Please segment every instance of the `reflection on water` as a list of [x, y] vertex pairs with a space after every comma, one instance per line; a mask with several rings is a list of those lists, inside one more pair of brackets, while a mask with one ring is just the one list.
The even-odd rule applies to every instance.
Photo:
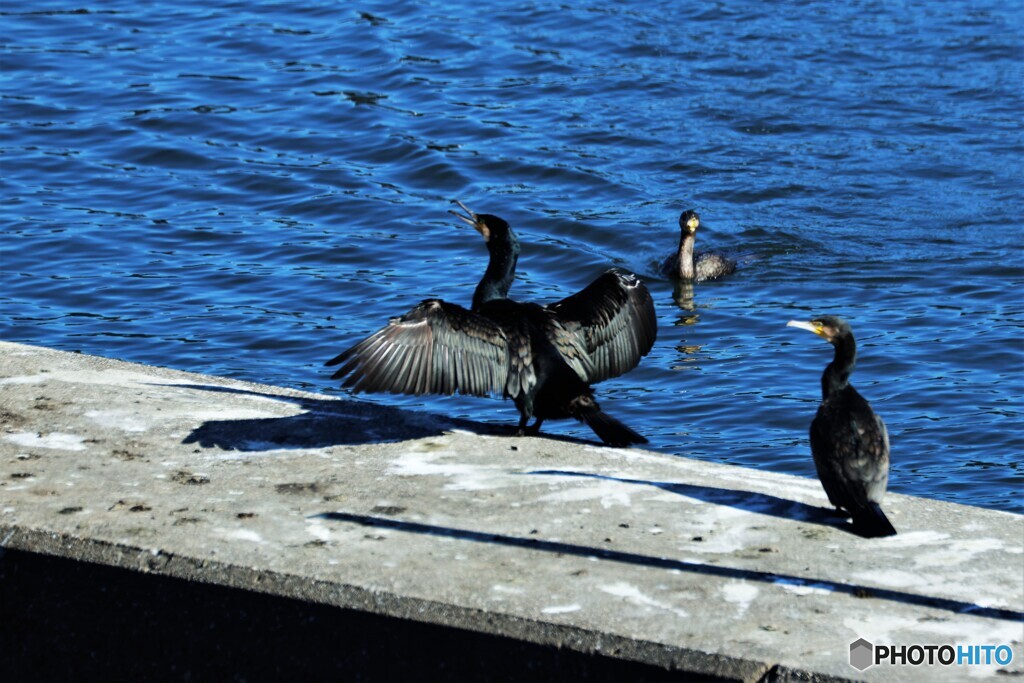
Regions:
[[684, 370], [701, 370], [700, 361], [707, 359], [706, 355], [702, 354], [702, 346], [698, 345], [690, 345], [680, 344], [675, 347], [678, 354], [675, 364], [671, 365], [670, 369], [675, 371]]
[[[684, 314], [676, 316], [674, 326], [679, 327], [696, 325], [700, 319], [700, 314], [694, 299], [694, 283], [675, 281], [673, 285], [673, 300]], [[702, 354], [702, 345], [679, 343], [674, 347], [678, 353], [675, 362], [669, 368], [674, 371], [685, 370], [701, 370], [700, 361], [707, 357]], [[686, 341], [684, 336], [680, 341]]]
[[687, 325], [694, 324], [699, 320], [699, 316], [696, 305], [694, 301], [694, 284], [691, 282], [685, 282], [675, 281], [673, 287], [673, 299], [679, 308], [692, 314], [680, 317], [676, 324], [679, 325]]
[[[727, 11], [665, 0], [591, 7], [527, 4], [502, 9], [454, 0], [431, 3], [286, 3], [223, 7], [186, 0], [145, 4], [114, 1], [78, 12], [48, 1], [4, 14], [1, 151], [3, 179], [0, 331], [2, 338], [326, 392], [340, 391], [320, 364], [428, 296], [467, 305], [486, 262], [486, 247], [474, 230], [453, 225], [445, 210], [453, 197], [511, 221], [524, 245], [513, 297], [544, 303], [579, 290], [611, 264], [644, 275], [660, 314], [659, 342], [637, 370], [598, 387], [603, 405], [663, 452], [814, 476], [806, 436], [830, 347], [796, 342], [783, 326], [790, 319], [831, 312], [851, 320], [861, 349], [855, 383], [889, 424], [893, 445], [891, 489], [1022, 512], [1021, 356], [1020, 164], [1019, 11], [1002, 2], [822, 4], [774, 14], [753, 0], [730, 3]], [[678, 244], [678, 213], [692, 206], [702, 214], [701, 246], [740, 257], [737, 273], [718, 281], [677, 288], [655, 268]], [[491, 422], [516, 422], [512, 404], [488, 399], [372, 396], [364, 400]], [[587, 428], [556, 421], [554, 431], [590, 439]]]

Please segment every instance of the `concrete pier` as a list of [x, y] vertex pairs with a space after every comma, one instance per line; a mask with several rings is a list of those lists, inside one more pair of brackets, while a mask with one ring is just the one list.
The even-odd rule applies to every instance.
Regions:
[[[293, 657], [291, 671], [335, 677], [359, 669], [366, 678], [408, 678], [403, 658], [435, 673], [489, 680], [575, 678], [602, 680], [946, 680], [1024, 676], [1024, 516], [890, 493], [884, 506], [900, 535], [864, 540], [830, 510], [817, 480], [550, 438], [511, 437], [501, 429], [354, 401], [10, 343], [0, 343], [0, 581], [2, 670], [26, 676], [58, 670], [60, 647], [78, 671], [111, 663], [125, 673], [149, 673], [133, 652], [174, 677], [230, 677], [232, 671]], [[859, 671], [850, 665], [850, 645], [861, 637], [873, 645], [1009, 646], [1009, 664], [910, 665], [881, 663]], [[229, 642], [233, 660], [189, 661], [188, 654]], [[266, 641], [268, 637], [290, 638], [288, 648]], [[104, 640], [90, 629], [116, 634]]]

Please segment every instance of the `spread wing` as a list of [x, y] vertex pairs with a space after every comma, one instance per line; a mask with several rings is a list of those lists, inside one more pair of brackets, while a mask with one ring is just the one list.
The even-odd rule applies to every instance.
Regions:
[[652, 299], [645, 285], [637, 276], [617, 268], [612, 268], [601, 275], [583, 290], [547, 307], [556, 314], [564, 327], [576, 335], [590, 356], [587, 381], [594, 383], [621, 375], [634, 368], [653, 346], [657, 332], [657, 319]]
[[505, 333], [495, 322], [454, 304], [432, 299], [424, 301], [402, 316], [391, 319], [388, 325], [332, 359], [326, 365], [343, 365], [331, 378], [344, 378], [343, 386], [358, 392], [381, 392], [419, 395], [459, 393], [480, 396], [503, 393], [508, 378], [509, 348]]

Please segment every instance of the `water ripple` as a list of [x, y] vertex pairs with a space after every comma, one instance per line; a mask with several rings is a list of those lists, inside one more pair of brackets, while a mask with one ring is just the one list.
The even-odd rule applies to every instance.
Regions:
[[[3, 14], [0, 145], [3, 161], [2, 338], [337, 393], [320, 363], [428, 295], [468, 304], [486, 255], [478, 235], [445, 214], [452, 197], [510, 219], [524, 242], [515, 297], [552, 302], [585, 285], [611, 263], [634, 269], [647, 279], [659, 309], [659, 343], [638, 370], [599, 388], [605, 406], [665, 452], [813, 476], [806, 440], [828, 347], [783, 326], [788, 319], [824, 312], [842, 313], [854, 323], [863, 352], [854, 380], [885, 418], [893, 435], [893, 490], [1024, 512], [1020, 496], [1022, 328], [1019, 181], [1022, 174], [1020, 10], [996, 1], [899, 5], [864, 3], [798, 6], [781, 15], [751, 1], [712, 6], [655, 1], [583, 7], [544, 3], [495, 8], [454, 0], [428, 4], [371, 2], [357, 10], [331, 2], [217, 6], [182, 0], [143, 6], [116, 1], [72, 11], [51, 1]], [[656, 270], [677, 241], [677, 213], [695, 207], [705, 219], [699, 246], [733, 253], [742, 265], [733, 278], [678, 292]], [[514, 422], [515, 409], [492, 400], [384, 397], [368, 399], [488, 421]], [[550, 429], [589, 438], [586, 428], [557, 422]]]

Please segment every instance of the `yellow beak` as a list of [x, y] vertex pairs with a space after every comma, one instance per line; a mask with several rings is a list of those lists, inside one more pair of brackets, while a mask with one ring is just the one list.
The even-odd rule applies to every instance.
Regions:
[[792, 320], [787, 323], [786, 327], [792, 327], [806, 330], [822, 337], [822, 326], [818, 323]]

